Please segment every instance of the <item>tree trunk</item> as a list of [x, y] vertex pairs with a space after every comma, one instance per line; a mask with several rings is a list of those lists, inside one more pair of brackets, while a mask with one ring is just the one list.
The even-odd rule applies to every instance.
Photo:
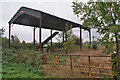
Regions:
[[119, 47], [119, 42], [117, 33], [115, 33], [116, 46], [116, 51], [118, 59], [117, 63], [118, 61], [117, 71], [118, 69], [119, 73], [118, 75], [120, 76], [120, 60]]

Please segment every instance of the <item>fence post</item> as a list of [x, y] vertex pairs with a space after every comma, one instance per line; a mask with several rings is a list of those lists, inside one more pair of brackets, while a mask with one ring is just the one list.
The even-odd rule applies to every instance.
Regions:
[[89, 64], [89, 76], [91, 79], [91, 65], [90, 60], [90, 56], [88, 56]]
[[43, 56], [43, 64], [45, 64], [45, 53]]
[[70, 54], [70, 61], [71, 71], [72, 69], [72, 56]]
[[43, 55], [43, 64], [46, 64], [47, 62], [47, 57], [45, 53]]
[[116, 58], [117, 55], [115, 51], [114, 53], [113, 51], [112, 56], [111, 58], [113, 62], [112, 66], [113, 78], [116, 79], [117, 79], [117, 76], [113, 74], [117, 72], [117, 65], [116, 67], [117, 63]]
[[57, 65], [57, 55], [56, 58], [56, 70], [58, 68]]
[[45, 54], [45, 64], [47, 64], [47, 54]]

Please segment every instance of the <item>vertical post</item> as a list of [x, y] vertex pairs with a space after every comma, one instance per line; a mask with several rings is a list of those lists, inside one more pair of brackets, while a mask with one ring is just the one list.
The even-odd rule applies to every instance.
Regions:
[[35, 28], [34, 26], [33, 33], [33, 43], [35, 46]]
[[64, 30], [63, 32], [63, 43], [64, 41]]
[[44, 52], [43, 56], [43, 60], [45, 61], [42, 62], [46, 64], [47, 62], [47, 56]]
[[65, 32], [65, 40], [67, 43], [67, 29]]
[[43, 54], [43, 65], [45, 62], [45, 54]]
[[45, 53], [45, 57], [46, 61], [45, 63], [47, 64], [47, 55]]
[[91, 79], [91, 65], [90, 60], [90, 56], [88, 56], [89, 64], [89, 76]]
[[40, 18], [40, 22], [39, 33], [39, 40], [40, 50], [42, 50], [41, 38], [41, 20]]
[[71, 71], [72, 69], [72, 56], [70, 54], [70, 61]]
[[89, 31], [89, 42], [91, 46], [91, 28]]
[[[111, 58], [112, 60], [114, 60], [113, 64], [112, 64], [112, 72], [115, 73], [117, 72], [117, 66], [116, 65], [117, 65], [116, 57], [117, 55], [116, 52], [114, 52], [112, 53]], [[114, 79], [117, 79], [117, 76], [115, 75], [113, 76]], [[114, 59], [115, 59], [115, 60]]]
[[[120, 76], [120, 54], [119, 47], [118, 48], [118, 58], [119, 62], [118, 60], [119, 65], [118, 63], [119, 74]], [[120, 0], [119, 0], [118, 5], [119, 3], [119, 16], [120, 16]], [[120, 37], [118, 37], [118, 47], [120, 43]], [[120, 17], [119, 17], [118, 23], [119, 25], [119, 29], [120, 27]], [[119, 31], [119, 33], [120, 33], [120, 32]]]
[[10, 42], [11, 32], [11, 24], [9, 22], [9, 48], [11, 48], [11, 43], [10, 45], [11, 40]]
[[58, 68], [57, 65], [57, 55], [56, 58], [56, 70]]
[[[51, 47], [52, 45], [52, 37], [51, 39]], [[51, 37], [52, 35], [52, 28], [51, 30]]]
[[80, 26], [80, 49], [82, 52], [82, 31]]
[[[65, 42], [67, 42], [67, 30], [65, 30]], [[67, 48], [65, 51], [66, 55], [68, 52]]]

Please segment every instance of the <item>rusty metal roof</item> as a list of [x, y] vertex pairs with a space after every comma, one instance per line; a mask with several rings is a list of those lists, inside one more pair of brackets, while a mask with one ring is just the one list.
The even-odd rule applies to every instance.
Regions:
[[62, 31], [65, 29], [65, 24], [67, 23], [73, 26], [72, 28], [79, 27], [83, 28], [84, 29], [89, 29], [87, 28], [81, 27], [83, 26], [79, 24], [65, 19], [58, 17], [57, 16], [46, 13], [39, 10], [37, 10], [25, 7], [21, 7], [17, 12], [12, 18], [9, 22], [9, 24], [16, 24], [28, 26], [39, 27], [40, 23], [39, 25], [40, 19], [42, 19], [42, 28], [50, 29]]

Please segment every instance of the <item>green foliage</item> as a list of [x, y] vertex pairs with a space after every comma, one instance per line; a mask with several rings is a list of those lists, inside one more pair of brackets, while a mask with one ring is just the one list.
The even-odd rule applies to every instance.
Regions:
[[63, 34], [59, 34], [57, 39], [59, 42], [60, 43], [56, 43], [53, 45], [60, 48], [63, 47], [64, 51], [68, 52], [69, 54], [70, 52], [71, 51], [75, 49], [75, 43], [78, 44], [76, 41], [77, 41], [76, 38], [76, 37], [77, 36], [73, 35], [72, 30], [72, 25], [66, 24], [65, 29], [65, 31], [63, 31], [65, 35], [64, 34], [65, 38], [65, 41], [63, 43], [62, 40]]
[[83, 47], [85, 47], [89, 49], [92, 47], [88, 42], [84, 42], [86, 43], [83, 43]]
[[[23, 40], [23, 43], [20, 43], [19, 38], [18, 40], [17, 36], [13, 38], [15, 39], [11, 41], [11, 48], [18, 49], [23, 49], [21, 50], [25, 49], [23, 50], [28, 49], [33, 49], [37, 48], [38, 44], [34, 45], [31, 43], [25, 43]], [[3, 49], [8, 48], [9, 44], [9, 41], [6, 37], [2, 37], [2, 47]]]
[[[117, 56], [118, 58], [120, 53], [119, 50], [119, 42], [118, 40], [120, 39], [119, 35], [120, 37], [120, 28], [116, 22], [118, 19], [119, 21], [119, 4], [113, 0], [110, 1], [112, 2], [103, 2], [103, 0], [96, 0], [99, 2], [94, 2], [90, 0], [89, 2], [85, 3], [81, 3], [73, 2], [73, 12], [78, 16], [82, 15], [82, 17], [80, 17], [80, 20], [83, 21], [83, 27], [88, 27], [97, 29], [97, 32], [101, 34], [99, 35], [103, 35], [103, 37], [98, 41], [106, 48], [102, 49], [105, 50], [102, 52], [109, 54], [113, 52], [114, 51], [116, 51], [118, 56]], [[116, 42], [116, 48], [114, 48], [115, 46], [115, 44]], [[120, 75], [120, 72], [117, 73], [117, 74], [119, 73]], [[119, 71], [120, 71], [120, 69], [118, 69]], [[114, 40], [115, 42], [114, 44]], [[118, 61], [119, 63], [119, 60]]]
[[[31, 43], [11, 43], [11, 48], [25, 50], [25, 49], [29, 49], [33, 50], [37, 49], [38, 45], [39, 44], [34, 45]], [[4, 49], [8, 48], [9, 40], [6, 38], [2, 38], [2, 45], [3, 49]]]
[[2, 37], [2, 47], [3, 49], [8, 48], [9, 41], [6, 37]]
[[119, 19], [118, 14], [119, 7], [117, 3], [118, 2], [104, 2], [100, 1], [102, 2], [92, 2], [84, 3], [84, 4], [80, 2], [81, 3], [73, 2], [73, 10], [74, 12], [77, 16], [82, 15], [82, 18], [81, 16], [80, 20], [85, 22], [83, 22], [83, 27], [88, 27], [97, 29], [97, 33], [98, 31], [102, 36], [103, 34], [103, 38], [100, 40], [101, 42], [105, 47], [107, 50], [109, 47], [109, 50], [112, 50], [108, 52], [111, 53], [114, 48], [110, 48], [113, 46], [115, 45], [107, 45], [113, 43], [114, 39], [115, 38], [119, 36], [117, 36], [120, 31], [120, 27], [118, 27], [118, 25], [116, 23], [117, 20]]
[[93, 45], [92, 43], [92, 48], [95, 50], [97, 50], [97, 44], [95, 42]]
[[25, 44], [26, 42], [25, 43], [24, 39], [22, 43]]
[[72, 29], [72, 25], [68, 26], [70, 25], [66, 24], [66, 29], [65, 33], [64, 31], [66, 40], [63, 44], [65, 52], [66, 51], [68, 51], [68, 53], [71, 53], [69, 52], [75, 48], [75, 42], [76, 38], [74, 34], [73, 36]]
[[113, 78], [110, 76], [106, 75], [102, 75], [101, 78], [104, 79], [109, 78]]
[[44, 76], [40, 74], [42, 73], [37, 71], [37, 70], [39, 70], [31, 66], [28, 66], [23, 63], [19, 63], [13, 62], [13, 59], [12, 58], [7, 56], [8, 57], [3, 57], [3, 61], [4, 60], [2, 64], [2, 71], [3, 75], [2, 73], [4, 79], [5, 78], [41, 78]]
[[54, 43], [53, 46], [55, 48], [62, 48], [63, 47], [63, 43]]
[[[29, 43], [24, 43], [14, 42], [16, 43], [11, 42], [11, 48], [18, 49], [35, 49], [33, 48], [37, 47], [37, 43], [35, 47], [33, 44]], [[9, 42], [9, 41], [6, 37], [2, 37], [2, 47], [3, 49], [8, 48]]]
[[17, 36], [13, 35], [11, 35], [11, 39], [13, 43], [20, 43], [20, 41]]
[[2, 64], [3, 78], [42, 78], [44, 77], [43, 72], [42, 65], [40, 65], [41, 61], [39, 60], [41, 60], [41, 56], [39, 52], [30, 50], [21, 50], [23, 51], [16, 49], [13, 48], [9, 49], [5, 49], [3, 50], [3, 54], [2, 59], [3, 57], [2, 62], [3, 60]]
[[75, 41], [75, 45], [80, 45], [80, 38], [76, 37]]
[[95, 50], [97, 50], [98, 45], [97, 47], [98, 43], [101, 43], [97, 41], [100, 41], [98, 40], [100, 39], [95, 36], [92, 36], [92, 40], [93, 38], [92, 43], [92, 48]]
[[5, 30], [6, 29], [2, 28], [0, 30], [0, 36], [4, 35]]

